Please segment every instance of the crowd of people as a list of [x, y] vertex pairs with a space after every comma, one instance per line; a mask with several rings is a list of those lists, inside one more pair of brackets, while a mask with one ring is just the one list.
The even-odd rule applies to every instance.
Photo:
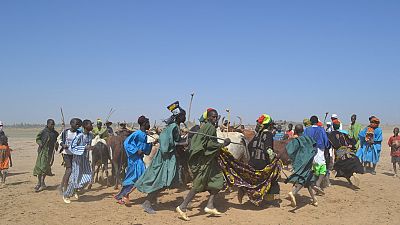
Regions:
[[[181, 203], [176, 208], [179, 217], [185, 220], [190, 220], [186, 209], [197, 193], [206, 191], [210, 194], [204, 211], [208, 214], [221, 215], [220, 211], [216, 209], [214, 202], [215, 196], [222, 190], [230, 186], [236, 186], [238, 191], [238, 199], [241, 204], [246, 194], [251, 202], [259, 206], [262, 201], [273, 205], [278, 199], [274, 198], [280, 193], [279, 179], [284, 164], [291, 163], [291, 174], [285, 178], [285, 183], [292, 183], [293, 187], [288, 196], [293, 207], [297, 207], [296, 196], [303, 187], [307, 189], [312, 199], [312, 205], [318, 206], [316, 195], [325, 196], [325, 188], [330, 186], [330, 176], [343, 177], [357, 189], [360, 181], [357, 174], [370, 173], [376, 175], [376, 166], [379, 162], [383, 137], [379, 119], [373, 115], [369, 119], [369, 125], [364, 128], [358, 123], [356, 114], [351, 116], [351, 123], [347, 130], [343, 130], [343, 125], [336, 114], [332, 114], [330, 122], [321, 122], [317, 116], [312, 116], [303, 120], [303, 124], [289, 124], [286, 129], [274, 123], [270, 115], [263, 114], [256, 120], [255, 135], [246, 146], [250, 157], [249, 162], [243, 162], [234, 158], [226, 148], [231, 144], [230, 138], [225, 138], [222, 143], [218, 142], [217, 127], [219, 116], [217, 110], [209, 108], [200, 116], [200, 129], [184, 138], [180, 127], [186, 120], [186, 112], [177, 101], [167, 107], [172, 114], [165, 122], [166, 126], [152, 143], [148, 142], [149, 119], [143, 115], [138, 118], [139, 129], [133, 132], [122, 142], [127, 158], [127, 164], [121, 190], [113, 197], [120, 204], [129, 204], [130, 194], [135, 190], [148, 194], [142, 206], [144, 211], [150, 214], [156, 213], [155, 206], [160, 192], [168, 188], [176, 188], [182, 183], [181, 174], [183, 168], [189, 169], [192, 177], [191, 188]], [[35, 192], [46, 190], [45, 177], [54, 175], [51, 170], [54, 159], [54, 153], [58, 150], [62, 155], [65, 171], [60, 183], [60, 191], [64, 202], [70, 204], [72, 198], [78, 199], [83, 189], [93, 180], [89, 154], [98, 142], [106, 143], [105, 139], [115, 134], [108, 120], [104, 127], [101, 119], [97, 120], [95, 129], [91, 120], [82, 120], [78, 118], [71, 118], [70, 127], [58, 133], [55, 129], [55, 120], [49, 119], [45, 128], [38, 133], [36, 139], [37, 147], [37, 160], [32, 174], [37, 177], [37, 184], [34, 188]], [[3, 130], [3, 124], [0, 120], [0, 158], [1, 182], [5, 183], [8, 168], [12, 166], [11, 151], [8, 145], [8, 140]], [[400, 144], [399, 127], [393, 130], [394, 135], [387, 141], [390, 147], [394, 172], [397, 177], [396, 163], [400, 165]], [[160, 145], [149, 166], [145, 166], [143, 155], [149, 155], [154, 144]], [[285, 151], [287, 161], [276, 149], [275, 143], [286, 140]], [[123, 122], [121, 129], [129, 130]], [[183, 150], [185, 157], [177, 155]], [[183, 162], [188, 167], [182, 167]]]

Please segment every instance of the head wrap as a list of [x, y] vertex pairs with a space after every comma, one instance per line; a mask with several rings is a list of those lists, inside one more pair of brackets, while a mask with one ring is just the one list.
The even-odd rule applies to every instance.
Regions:
[[122, 128], [126, 128], [127, 127], [127, 123], [125, 120], [121, 122], [119, 122], [119, 127]]
[[311, 126], [311, 122], [308, 118], [304, 118], [306, 119], [303, 119], [303, 125], [306, 127]]
[[263, 125], [267, 125], [271, 123], [272, 119], [269, 115], [265, 114], [263, 114], [257, 119], [257, 123]]
[[336, 119], [332, 121], [333, 123], [333, 127], [336, 131], [337, 130], [340, 128], [341, 122], [337, 119]]
[[370, 127], [374, 129], [378, 127], [380, 123], [380, 120], [376, 117], [374, 117], [370, 119]]
[[97, 124], [102, 123], [102, 121], [99, 117], [97, 120]]
[[173, 103], [166, 107], [170, 110], [173, 115], [177, 115], [182, 112], [182, 108], [179, 105], [179, 101], [177, 101]]
[[143, 125], [144, 123], [149, 121], [149, 119], [142, 115], [142, 117], [141, 115], [138, 119], [138, 123], [139, 125]]
[[208, 118], [208, 113], [212, 111], [216, 111], [216, 110], [212, 108], [208, 108], [201, 116], [199, 119], [200, 122], [205, 122]]
[[173, 123], [179, 115], [186, 114], [186, 111], [179, 106], [179, 101], [176, 101], [168, 106], [167, 105], [168, 110], [170, 110], [172, 114], [168, 119], [164, 120], [164, 122], [168, 125]]
[[332, 113], [331, 118], [333, 118], [337, 119], [338, 118], [337, 114], [333, 114]]

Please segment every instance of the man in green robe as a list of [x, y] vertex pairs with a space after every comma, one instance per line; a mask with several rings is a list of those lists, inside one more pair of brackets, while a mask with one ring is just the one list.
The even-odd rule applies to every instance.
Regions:
[[169, 119], [165, 121], [167, 125], [160, 134], [159, 140], [160, 146], [149, 167], [145, 171], [143, 175], [139, 178], [135, 184], [135, 187], [141, 192], [148, 193], [145, 202], [141, 205], [145, 211], [150, 214], [154, 214], [157, 212], [152, 208], [152, 204], [155, 204], [157, 196], [164, 188], [176, 186], [179, 182], [178, 171], [178, 167], [176, 157], [176, 146], [183, 143], [178, 143], [181, 139], [179, 125], [186, 121], [186, 113], [183, 109], [179, 107], [179, 102], [175, 102], [173, 108], [170, 104], [169, 108], [173, 114]]
[[47, 126], [38, 134], [36, 138], [36, 142], [38, 145], [38, 154], [35, 166], [33, 171], [33, 175], [38, 177], [38, 183], [34, 188], [36, 192], [40, 192], [46, 188], [45, 181], [45, 177], [48, 175], [52, 175], [51, 171], [51, 167], [50, 163], [54, 150], [58, 148], [57, 138], [58, 136], [58, 132], [54, 130], [55, 124], [54, 119], [48, 119], [47, 122]]
[[293, 170], [292, 174], [285, 180], [285, 183], [293, 183], [293, 190], [287, 194], [291, 201], [291, 206], [296, 207], [296, 202], [295, 195], [299, 192], [302, 187], [306, 187], [308, 190], [313, 200], [313, 205], [317, 206], [317, 200], [312, 189], [313, 176], [312, 167], [313, 163], [313, 159], [317, 151], [314, 147], [316, 142], [311, 138], [307, 136], [302, 136], [303, 130], [303, 125], [299, 124], [295, 126], [294, 134], [294, 138], [286, 146], [287, 153], [292, 162]]
[[206, 122], [202, 125], [197, 134], [194, 135], [191, 141], [191, 146], [189, 156], [189, 165], [194, 177], [192, 188], [180, 206], [177, 207], [176, 210], [184, 220], [190, 220], [186, 214], [186, 210], [189, 203], [194, 197], [196, 193], [206, 191], [210, 192], [210, 196], [207, 205], [204, 210], [207, 214], [218, 215], [222, 214], [214, 207], [214, 199], [216, 194], [223, 188], [224, 182], [224, 177], [221, 169], [218, 164], [218, 158], [221, 148], [230, 144], [230, 138], [225, 139], [223, 144], [217, 143], [216, 124], [218, 120], [218, 112], [214, 109], [208, 109], [207, 111]]
[[353, 114], [351, 117], [351, 124], [349, 128], [349, 137], [355, 141], [356, 145], [355, 144], [355, 148], [357, 151], [360, 147], [360, 143], [359, 136], [358, 136], [360, 132], [362, 129], [362, 125], [356, 122], [357, 117], [356, 114]]
[[101, 144], [107, 145], [106, 141], [109, 135], [107, 127], [103, 127], [103, 123], [102, 123], [101, 119], [97, 119], [97, 125], [92, 131], [93, 137], [94, 137], [91, 143], [92, 146], [94, 146], [98, 144], [99, 143], [103, 143]]

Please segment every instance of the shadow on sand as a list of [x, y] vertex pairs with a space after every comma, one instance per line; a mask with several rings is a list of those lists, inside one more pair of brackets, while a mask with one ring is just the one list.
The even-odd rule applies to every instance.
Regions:
[[394, 173], [392, 172], [384, 172], [381, 174], [388, 176], [394, 177]]
[[[296, 200], [297, 206], [289, 210], [289, 211], [287, 212], [296, 213], [296, 211], [308, 205], [311, 205], [312, 203], [312, 198], [310, 196], [302, 195], [296, 195]], [[285, 198], [290, 202], [289, 196]]]
[[337, 180], [331, 180], [331, 184], [334, 185], [336, 185], [348, 188], [355, 191], [359, 190], [360, 188], [353, 185], [352, 185], [346, 181], [342, 180], [339, 180], [335, 179]]
[[[108, 193], [104, 193], [97, 195], [89, 195], [85, 193], [79, 196], [79, 202], [91, 202], [100, 201], [106, 198], [112, 197], [113, 192], [106, 192]], [[94, 192], [88, 192], [89, 194]]]
[[16, 176], [24, 174], [27, 174], [31, 172], [16, 172], [18, 173], [13, 172], [9, 172], [8, 174], [7, 172], [7, 177]]

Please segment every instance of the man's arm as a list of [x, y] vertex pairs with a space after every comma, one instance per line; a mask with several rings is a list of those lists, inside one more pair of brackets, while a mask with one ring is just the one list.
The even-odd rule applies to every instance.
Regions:
[[38, 145], [38, 151], [40, 151], [43, 146], [42, 136], [43, 134], [43, 130], [39, 132], [36, 137], [36, 142]]
[[392, 147], [393, 139], [393, 137], [390, 137], [388, 141], [389, 148], [390, 147]]

